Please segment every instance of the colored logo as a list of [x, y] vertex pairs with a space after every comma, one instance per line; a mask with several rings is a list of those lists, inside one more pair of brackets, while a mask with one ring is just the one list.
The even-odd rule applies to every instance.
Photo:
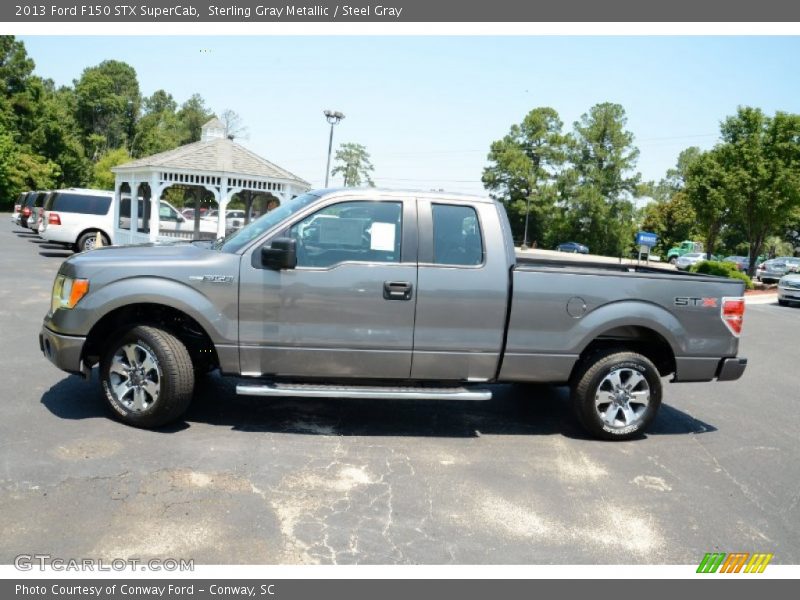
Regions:
[[756, 553], [752, 554], [748, 553], [706, 553], [699, 565], [696, 572], [701, 573], [763, 573], [769, 563], [774, 555], [770, 553]]

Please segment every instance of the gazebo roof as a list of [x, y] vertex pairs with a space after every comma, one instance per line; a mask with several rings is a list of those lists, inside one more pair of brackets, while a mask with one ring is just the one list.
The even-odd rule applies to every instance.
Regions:
[[111, 169], [114, 173], [141, 170], [179, 170], [200, 171], [236, 177], [247, 176], [292, 181], [310, 188], [308, 182], [288, 171], [261, 157], [232, 140], [224, 137], [224, 125], [215, 117], [203, 126], [203, 140], [190, 143], [171, 150], [134, 160], [117, 166]]

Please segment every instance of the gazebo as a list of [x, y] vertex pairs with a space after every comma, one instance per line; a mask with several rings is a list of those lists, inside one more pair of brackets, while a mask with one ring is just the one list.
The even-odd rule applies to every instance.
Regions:
[[[284, 202], [310, 189], [308, 182], [255, 154], [225, 135], [225, 125], [215, 117], [202, 127], [201, 140], [167, 151], [116, 166], [111, 170], [115, 175], [115, 244], [119, 245], [150, 242], [177, 237], [197, 237], [200, 230], [200, 199], [205, 189], [212, 194], [218, 208], [217, 237], [224, 237], [226, 228], [225, 211], [234, 194], [243, 194], [246, 205], [246, 220], [250, 220], [250, 209], [255, 196], [265, 196], [269, 201]], [[160, 224], [160, 201], [164, 192], [172, 186], [195, 191], [195, 205], [194, 228], [188, 226], [181, 232], [163, 230]]]

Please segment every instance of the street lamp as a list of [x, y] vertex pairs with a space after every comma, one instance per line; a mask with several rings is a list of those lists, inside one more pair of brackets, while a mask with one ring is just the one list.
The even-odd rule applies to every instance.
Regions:
[[345, 116], [343, 113], [337, 111], [325, 110], [324, 114], [328, 123], [330, 124], [330, 132], [328, 153], [325, 180], [325, 188], [329, 187], [328, 186], [330, 170], [330, 165], [332, 148], [333, 132], [334, 126], [340, 122]]

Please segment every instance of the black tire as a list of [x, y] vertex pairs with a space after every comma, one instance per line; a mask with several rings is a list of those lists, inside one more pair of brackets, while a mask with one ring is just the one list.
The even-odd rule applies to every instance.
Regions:
[[[194, 369], [188, 349], [178, 338], [163, 330], [149, 326], [136, 326], [109, 344], [103, 354], [100, 366], [100, 374], [104, 394], [115, 416], [126, 424], [143, 428], [155, 428], [174, 421], [184, 414], [192, 399], [195, 380]], [[125, 368], [126, 363], [117, 358], [126, 355], [124, 348], [132, 348], [142, 360], [142, 374], [128, 374], [124, 376], [111, 372], [112, 364], [116, 369]], [[142, 397], [150, 401], [135, 407], [137, 388], [129, 386], [130, 382], [143, 384], [146, 393]], [[119, 390], [121, 386], [132, 391], [122, 393], [122, 399], [115, 389]], [[148, 363], [156, 365], [148, 370]]]
[[[605, 440], [622, 441], [640, 437], [655, 417], [661, 404], [662, 392], [661, 378], [655, 365], [643, 355], [617, 348], [600, 351], [591, 355], [584, 360], [575, 376], [571, 386], [571, 396], [574, 409], [583, 427], [594, 437]], [[623, 398], [624, 405], [619, 406], [612, 416], [607, 412], [616, 406], [612, 402], [596, 405], [596, 401], [600, 399], [606, 394], [610, 397], [615, 394], [608, 391], [611, 384], [607, 377], [614, 378], [614, 371], [618, 374], [623, 386], [635, 377], [638, 381], [627, 391], [637, 393], [636, 397]], [[619, 415], [623, 415], [612, 426], [603, 419]], [[650, 393], [645, 406], [641, 402], [644, 392]], [[628, 414], [636, 416], [628, 422]], [[600, 414], [603, 406], [607, 407], [604, 414]], [[642, 378], [636, 377], [634, 373], [640, 374]], [[620, 392], [625, 395], [624, 389]]]
[[91, 231], [83, 234], [78, 240], [74, 248], [77, 253], [94, 249], [95, 245], [95, 241], [98, 234], [100, 235], [104, 246], [110, 245], [110, 241], [106, 235], [100, 232], [95, 231]]
[[673, 265], [676, 265], [677, 261], [677, 257], [674, 256], [670, 258], [668, 262]]
[[789, 306], [789, 302], [783, 299], [778, 299], [778, 304], [781, 306]]

